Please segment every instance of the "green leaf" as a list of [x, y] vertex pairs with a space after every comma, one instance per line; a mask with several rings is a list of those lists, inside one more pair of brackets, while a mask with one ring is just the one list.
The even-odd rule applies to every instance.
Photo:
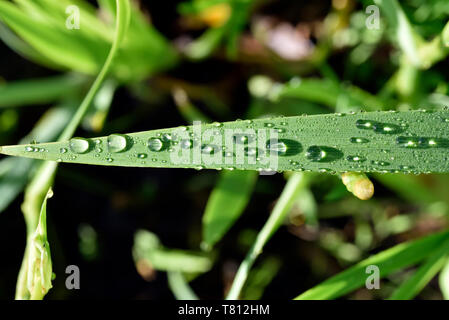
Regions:
[[83, 82], [82, 78], [71, 76], [73, 75], [65, 75], [63, 76], [57, 76], [49, 78], [45, 78], [28, 80], [16, 81], [16, 82], [0, 84], [0, 108], [5, 107], [13, 107], [27, 105], [45, 104], [50, 103], [60, 98], [65, 97], [70, 94], [79, 90], [80, 86]]
[[408, 59], [415, 67], [422, 67], [422, 61], [419, 55], [418, 48], [422, 41], [418, 35], [414, 31], [407, 17], [403, 11], [397, 0], [374, 0], [375, 3], [381, 7], [382, 12], [386, 17], [391, 28], [394, 33], [395, 40]]
[[249, 200], [257, 178], [257, 172], [245, 171], [224, 171], [221, 175], [219, 180], [209, 198], [203, 218], [203, 244], [209, 248], [215, 245], [224, 235], [243, 212]]
[[441, 289], [443, 296], [445, 300], [449, 300], [449, 259], [446, 259], [445, 265], [440, 273], [439, 280], [440, 289]]
[[[101, 51], [97, 43], [93, 40], [83, 39], [81, 42], [79, 37], [71, 36], [70, 30], [66, 29], [63, 23], [61, 28], [54, 28], [51, 24], [43, 22], [35, 18], [36, 15], [30, 17], [25, 11], [10, 2], [0, 1], [0, 19], [7, 23], [10, 27], [33, 47], [47, 58], [62, 66], [66, 66], [79, 71], [87, 73], [94, 73], [98, 71], [98, 67], [106, 54], [106, 50], [105, 46]], [[92, 55], [100, 54], [96, 59], [92, 59]]]
[[198, 300], [198, 298], [194, 292], [190, 287], [184, 276], [181, 272], [173, 271], [169, 271], [171, 272], [167, 272], [167, 277], [170, 288], [175, 296], [177, 300]]
[[212, 260], [210, 256], [203, 253], [176, 249], [170, 249], [163, 247], [156, 235], [148, 231], [143, 230], [139, 230], [135, 235], [133, 254], [136, 263], [143, 262], [152, 268], [162, 271], [166, 271], [190, 273], [201, 273], [209, 271], [212, 266]]
[[395, 290], [389, 299], [392, 300], [406, 300], [413, 299], [432, 279], [443, 267], [449, 253], [449, 241], [445, 241], [445, 242], [439, 245], [437, 250], [432, 254], [429, 257], [410, 278], [405, 281], [400, 287]]
[[389, 275], [394, 272], [412, 265], [422, 260], [437, 250], [441, 244], [449, 239], [449, 231], [445, 231], [439, 233], [430, 235], [420, 239], [397, 245], [392, 248], [385, 250], [362, 261], [340, 273], [328, 279], [298, 296], [296, 299], [303, 300], [313, 300], [334, 299], [342, 296], [364, 285], [367, 278], [366, 268], [371, 265], [376, 265], [379, 269], [379, 274], [381, 278]]
[[[79, 138], [55, 143], [46, 143], [38, 146], [28, 145], [5, 146], [1, 148], [0, 152], [4, 154], [47, 160], [72, 163], [141, 167], [198, 168], [258, 170], [338, 172], [352, 171], [369, 172], [418, 173], [449, 172], [448, 151], [449, 143], [448, 124], [449, 110], [431, 111], [416, 111], [399, 112], [365, 112], [349, 114], [332, 114], [237, 121], [148, 131], [90, 139]], [[236, 141], [242, 135], [248, 139]]]

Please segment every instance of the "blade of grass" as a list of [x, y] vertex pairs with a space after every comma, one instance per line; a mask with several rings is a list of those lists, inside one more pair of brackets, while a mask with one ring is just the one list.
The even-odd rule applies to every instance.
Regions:
[[82, 78], [71, 75], [55, 76], [55, 77], [18, 81], [4, 84], [0, 84], [0, 108], [5, 107], [14, 107], [28, 105], [47, 104], [71, 94], [79, 90], [84, 81]]
[[209, 249], [217, 243], [229, 229], [242, 213], [248, 203], [258, 175], [257, 172], [245, 171], [234, 172], [232, 171], [225, 171], [220, 176], [220, 178], [208, 200], [203, 218], [203, 240], [202, 247]]
[[257, 236], [256, 240], [239, 268], [226, 298], [229, 300], [235, 300], [239, 298], [242, 289], [248, 277], [251, 268], [257, 258], [262, 252], [264, 246], [278, 229], [281, 225], [301, 190], [307, 186], [308, 182], [307, 174], [301, 173], [294, 173], [288, 180], [288, 181], [267, 221]]
[[384, 277], [394, 272], [412, 265], [424, 259], [434, 252], [441, 244], [449, 239], [449, 230], [424, 237], [420, 239], [400, 244], [381, 252], [366, 259], [310, 289], [295, 298], [299, 300], [316, 300], [335, 299], [344, 295], [364, 285], [367, 278], [366, 268], [371, 265], [376, 265], [379, 269], [380, 277]]
[[[32, 145], [3, 146], [0, 150], [3, 154], [62, 162], [118, 166], [217, 169], [299, 171], [308, 170], [322, 172], [341, 172], [424, 173], [449, 172], [449, 163], [446, 158], [449, 145], [447, 126], [449, 115], [449, 110], [431, 111], [415, 111], [398, 112], [364, 112], [349, 114], [331, 114], [236, 121], [148, 131], [122, 135], [118, 140], [122, 145], [121, 153], [108, 147], [108, 137], [101, 137], [80, 142], [85, 146], [84, 153], [72, 150], [71, 143], [77, 144], [80, 140], [41, 144], [38, 149]], [[243, 145], [226, 139], [228, 133], [248, 131], [259, 138], [247, 144], [248, 148], [255, 148], [260, 160], [236, 148]], [[237, 151], [227, 156], [221, 151], [222, 147]], [[101, 152], [93, 145], [102, 145], [108, 148], [107, 152]], [[269, 139], [273, 137], [273, 132], [277, 134], [278, 144], [272, 144]], [[189, 149], [184, 149], [185, 143], [189, 143]], [[192, 139], [192, 133], [197, 138]], [[34, 152], [40, 150], [46, 152]]]
[[[28, 186], [25, 193], [25, 199], [22, 208], [27, 227], [27, 243], [25, 253], [24, 261], [28, 261], [28, 257], [32, 252], [32, 234], [36, 228], [39, 215], [39, 210], [45, 198], [46, 193], [51, 187], [57, 167], [57, 163], [53, 162], [44, 162], [37, 171], [35, 176]], [[130, 17], [129, 0], [116, 0], [117, 8], [117, 23], [114, 41], [105, 63], [89, 91], [70, 122], [60, 136], [59, 140], [65, 140], [70, 138], [73, 134], [81, 121], [111, 66], [113, 60], [122, 40], [128, 25]], [[24, 284], [29, 282], [27, 269], [28, 265], [23, 263], [17, 282], [16, 299], [26, 299], [30, 294]]]
[[445, 265], [440, 273], [439, 280], [439, 285], [442, 293], [445, 300], [449, 300], [449, 259], [446, 259]]
[[389, 298], [391, 300], [409, 300], [414, 298], [435, 276], [443, 267], [447, 259], [449, 252], [449, 240], [447, 240], [439, 245], [437, 250], [429, 256], [429, 257], [419, 268], [414, 274], [397, 288]]

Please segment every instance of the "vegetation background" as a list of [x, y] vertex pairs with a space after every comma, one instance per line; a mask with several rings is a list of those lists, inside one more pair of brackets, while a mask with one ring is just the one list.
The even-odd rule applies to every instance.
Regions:
[[[269, 115], [292, 115], [375, 110], [435, 109], [449, 104], [447, 29], [449, 4], [446, 0], [370, 1], [335, 0], [328, 1], [246, 0], [133, 1], [132, 20], [126, 42], [115, 61], [112, 74], [104, 84], [76, 135], [90, 137], [188, 125], [195, 119], [209, 122], [262, 117]], [[123, 298], [132, 299], [172, 299], [191, 295], [185, 279], [198, 297], [204, 299], [221, 299], [227, 294], [239, 266], [279, 198], [289, 174], [259, 176], [255, 173], [235, 174], [204, 170], [129, 168], [64, 164], [59, 166], [54, 185], [55, 196], [48, 202], [48, 234], [56, 277], [47, 299]], [[240, 296], [245, 299], [291, 299], [361, 260], [403, 242], [426, 236], [447, 228], [449, 209], [449, 177], [444, 175], [377, 174], [370, 176], [375, 188], [375, 196], [363, 202], [348, 191], [338, 175], [311, 174], [309, 183], [295, 200], [284, 224], [268, 243], [253, 268]], [[111, 1], [39, 1], [3, 1], [20, 8], [34, 28], [16, 26], [4, 4], [0, 6], [0, 145], [16, 144], [21, 140], [53, 141], [70, 119], [64, 115], [49, 119], [41, 129], [28, 133], [49, 110], [72, 110], [79, 105], [105, 58], [114, 28]], [[2, 156], [0, 165], [0, 299], [13, 298], [26, 241], [24, 220], [20, 212], [24, 189], [38, 162], [13, 162]], [[388, 274], [381, 282], [379, 290], [368, 290], [364, 286], [343, 295], [343, 299], [386, 299], [419, 269], [413, 265]], [[449, 297], [449, 280], [447, 259], [437, 269], [445, 270], [440, 278], [431, 273], [417, 293], [416, 299], [440, 299]], [[65, 267], [76, 264], [81, 270], [81, 289], [68, 291], [65, 286]], [[81, 6], [80, 29], [67, 30], [65, 7], [71, 4]], [[204, 212], [223, 218], [230, 230], [205, 230]], [[230, 185], [232, 190], [219, 202], [210, 195], [223, 193]], [[373, 4], [380, 8], [378, 25], [372, 11], [366, 9]], [[51, 44], [69, 37], [74, 42]], [[205, 231], [217, 235], [205, 240]]]

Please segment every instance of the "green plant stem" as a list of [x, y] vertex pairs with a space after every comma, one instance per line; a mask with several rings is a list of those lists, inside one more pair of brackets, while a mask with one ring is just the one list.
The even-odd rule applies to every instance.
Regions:
[[172, 292], [175, 296], [177, 300], [198, 300], [198, 297], [189, 285], [184, 276], [181, 272], [173, 271], [169, 271], [167, 274], [168, 283], [170, 288]]
[[307, 175], [303, 173], [294, 173], [289, 179], [283, 191], [270, 216], [260, 232], [259, 233], [256, 240], [238, 270], [230, 290], [226, 298], [229, 300], [234, 300], [238, 299], [241, 291], [251, 268], [257, 258], [262, 252], [264, 246], [281, 225], [296, 199], [298, 194], [307, 186], [308, 182]]
[[[22, 207], [27, 230], [27, 242], [24, 257], [17, 281], [16, 292], [16, 299], [29, 299], [30, 295], [27, 284], [27, 271], [30, 253], [32, 249], [32, 237], [37, 227], [41, 207], [48, 190], [52, 186], [58, 163], [46, 161], [40, 166], [25, 192], [25, 198]], [[128, 0], [116, 0], [117, 8], [117, 20], [116, 34], [107, 58], [102, 68], [71, 121], [61, 134], [58, 141], [63, 141], [71, 138], [87, 111], [93, 99], [98, 91], [108, 72], [122, 40], [129, 21], [129, 4]]]

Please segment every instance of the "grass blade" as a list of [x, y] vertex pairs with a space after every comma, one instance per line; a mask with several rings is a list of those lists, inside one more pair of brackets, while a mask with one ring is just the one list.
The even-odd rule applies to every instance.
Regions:
[[245, 171], [236, 172], [226, 171], [221, 175], [219, 180], [208, 201], [203, 219], [203, 243], [204, 247], [210, 248], [216, 244], [239, 217], [242, 213], [248, 203], [257, 178], [257, 172]]
[[13, 107], [27, 105], [47, 104], [79, 90], [82, 83], [82, 78], [67, 75], [48, 78], [27, 80], [25, 80], [4, 84], [0, 84], [0, 108], [5, 107]]
[[439, 246], [439, 247], [420, 267], [417, 271], [398, 288], [395, 290], [389, 299], [392, 300], [406, 300], [413, 299], [443, 267], [449, 253], [449, 241], [446, 241]]
[[449, 300], [449, 259], [446, 259], [445, 265], [440, 273], [439, 280], [440, 289], [441, 289], [443, 296], [445, 300]]
[[255, 261], [262, 251], [265, 245], [281, 225], [294, 203], [298, 195], [308, 184], [308, 177], [303, 173], [294, 173], [289, 179], [281, 195], [267, 221], [257, 236], [256, 240], [238, 270], [226, 299], [231, 300], [235, 300], [239, 298], [242, 289], [248, 276], [250, 270]]
[[441, 244], [449, 239], [449, 231], [445, 231], [406, 243], [400, 244], [392, 248], [388, 249], [366, 259], [310, 289], [295, 298], [301, 300], [316, 300], [335, 299], [344, 295], [364, 285], [367, 278], [365, 271], [367, 266], [375, 265], [379, 268], [380, 276], [384, 277], [396, 271], [414, 264], [424, 259], [434, 252]]
[[[449, 172], [448, 150], [449, 144], [448, 124], [449, 110], [431, 111], [417, 111], [398, 112], [365, 112], [349, 114], [333, 114], [287, 117], [218, 123], [148, 131], [90, 139], [81, 138], [36, 146], [28, 145], [5, 146], [0, 149], [2, 154], [71, 163], [141, 167], [204, 168], [223, 169], [297, 171], [308, 170], [322, 172], [338, 172], [425, 173]], [[242, 135], [252, 138], [239, 141], [235, 140]], [[221, 151], [223, 147], [227, 148], [228, 153]], [[274, 136], [278, 143], [271, 141]], [[67, 139], [68, 135], [62, 137]]]

